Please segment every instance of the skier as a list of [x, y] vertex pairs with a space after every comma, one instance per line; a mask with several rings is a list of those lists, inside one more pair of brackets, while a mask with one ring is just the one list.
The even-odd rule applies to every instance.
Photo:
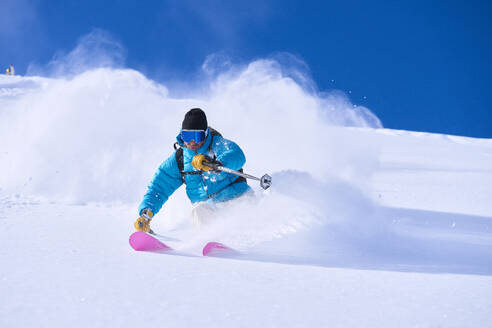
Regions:
[[210, 204], [227, 201], [234, 199], [251, 191], [245, 179], [229, 173], [215, 171], [202, 163], [209, 163], [240, 171], [245, 162], [245, 157], [243, 152], [237, 144], [224, 138], [216, 131], [208, 126], [206, 115], [200, 108], [193, 108], [186, 113], [183, 121], [181, 131], [177, 138], [176, 149], [171, 156], [162, 163], [155, 174], [139, 207], [139, 217], [134, 224], [137, 231], [150, 232], [150, 222], [153, 217], [176, 189], [185, 183], [187, 196], [194, 205], [192, 213], [193, 223], [200, 224], [200, 215], [211, 212]]
[[10, 72], [10, 68], [7, 68], [5, 74], [7, 75], [11, 75]]
[[15, 70], [13, 64], [10, 64], [10, 75], [13, 75], [11, 76], [15, 75]]

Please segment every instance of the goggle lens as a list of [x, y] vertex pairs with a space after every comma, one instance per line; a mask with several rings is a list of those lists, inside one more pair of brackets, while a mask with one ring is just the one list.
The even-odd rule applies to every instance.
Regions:
[[193, 139], [196, 143], [200, 143], [204, 140], [205, 140], [206, 135], [206, 131], [200, 130], [182, 130], [181, 133], [181, 137], [184, 142], [188, 143], [192, 141]]

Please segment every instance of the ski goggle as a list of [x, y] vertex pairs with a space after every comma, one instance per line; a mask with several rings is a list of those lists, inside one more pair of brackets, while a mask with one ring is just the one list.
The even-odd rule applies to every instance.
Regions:
[[184, 142], [188, 143], [194, 140], [196, 144], [197, 143], [201, 143], [206, 137], [206, 131], [200, 130], [181, 130], [181, 137]]

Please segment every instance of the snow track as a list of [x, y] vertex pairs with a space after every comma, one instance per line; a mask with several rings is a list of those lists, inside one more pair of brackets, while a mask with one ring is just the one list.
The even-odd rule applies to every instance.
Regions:
[[[394, 239], [389, 246], [380, 239], [380, 246], [361, 250], [361, 243], [352, 244], [349, 252], [340, 247], [314, 247], [308, 244], [315, 259], [305, 258], [305, 250], [283, 256], [265, 253], [251, 254], [245, 259], [220, 259], [134, 252], [128, 245], [127, 240], [131, 227], [130, 217], [133, 209], [128, 207], [80, 206], [53, 204], [37, 204], [20, 209], [13, 207], [6, 211], [7, 220], [2, 220], [0, 259], [3, 265], [0, 274], [1, 311], [0, 324], [4, 327], [49, 327], [58, 326], [129, 327], [137, 325], [179, 327], [189, 326], [250, 327], [254, 325], [295, 327], [318, 326], [347, 327], [365, 325], [369, 326], [406, 327], [442, 325], [448, 327], [487, 326], [491, 307], [492, 278], [489, 272], [467, 271], [464, 259], [475, 254], [476, 248], [466, 248], [460, 256], [446, 242], [429, 248], [425, 243], [409, 253], [398, 251], [391, 252], [388, 248], [407, 246], [416, 247], [418, 243], [397, 246]], [[431, 254], [437, 250], [445, 257], [433, 262]], [[287, 238], [279, 246], [293, 246]], [[458, 268], [449, 268], [455, 257]], [[388, 254], [393, 263], [384, 262]], [[463, 274], [448, 274], [458, 270]], [[481, 269], [488, 265], [481, 261]]]

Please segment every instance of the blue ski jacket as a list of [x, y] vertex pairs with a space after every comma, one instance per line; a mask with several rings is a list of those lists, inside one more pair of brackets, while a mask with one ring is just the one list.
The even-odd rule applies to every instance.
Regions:
[[[225, 172], [215, 173], [207, 171], [200, 174], [185, 174], [186, 192], [188, 197], [192, 203], [204, 201], [210, 201], [221, 202], [230, 200], [239, 196], [251, 189], [245, 181], [238, 182], [238, 176]], [[224, 167], [235, 170], [241, 169], [246, 160], [243, 152], [237, 144], [218, 135], [213, 136], [208, 128], [205, 143], [196, 152], [185, 147], [180, 135], [177, 136], [177, 142], [183, 149], [183, 163], [185, 172], [199, 172], [191, 164], [193, 157], [198, 154], [203, 154], [213, 157], [215, 155], [217, 160], [221, 162]], [[163, 162], [158, 169], [149, 185], [146, 193], [139, 207], [139, 213], [146, 208], [151, 209], [154, 214], [158, 213], [162, 206], [173, 193], [177, 189], [183, 184], [183, 179], [178, 167], [176, 156], [176, 150], [172, 155]]]

